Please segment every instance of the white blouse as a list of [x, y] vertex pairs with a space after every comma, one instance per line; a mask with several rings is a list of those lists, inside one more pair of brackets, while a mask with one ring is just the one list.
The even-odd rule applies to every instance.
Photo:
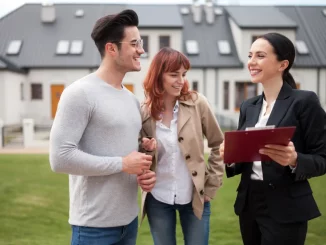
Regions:
[[154, 197], [159, 201], [170, 205], [177, 204], [185, 204], [190, 203], [192, 199], [193, 185], [192, 179], [188, 169], [183, 155], [178, 145], [177, 124], [179, 107], [179, 103], [177, 100], [173, 112], [173, 118], [171, 121], [170, 128], [166, 127], [161, 121], [156, 121], [156, 130], [158, 159], [156, 169], [156, 183], [151, 192]]
[[[270, 113], [267, 115], [265, 115], [267, 107], [267, 103], [264, 99], [263, 102], [262, 108], [260, 113], [258, 122], [256, 123], [255, 127], [265, 127], [269, 118], [271, 112], [272, 112], [275, 102], [275, 101], [271, 103], [270, 108], [271, 106]], [[263, 180], [263, 175], [261, 161], [255, 161], [253, 162], [253, 166], [252, 168], [253, 172], [251, 175], [251, 179], [256, 180]]]

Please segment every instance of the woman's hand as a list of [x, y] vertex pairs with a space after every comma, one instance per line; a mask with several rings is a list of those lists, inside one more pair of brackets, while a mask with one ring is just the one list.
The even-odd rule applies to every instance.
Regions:
[[204, 202], [210, 202], [211, 200], [212, 199], [208, 196], [204, 195]]
[[223, 141], [220, 146], [219, 151], [221, 158], [224, 159], [224, 141]]
[[142, 148], [145, 149], [145, 150], [150, 152], [156, 150], [157, 143], [156, 142], [155, 138], [148, 137], [144, 137], [143, 139], [142, 137]]
[[297, 153], [294, 146], [293, 142], [290, 141], [288, 145], [287, 146], [279, 145], [266, 145], [265, 148], [259, 150], [259, 153], [262, 154], [269, 156], [272, 160], [278, 163], [283, 166], [287, 166], [296, 167], [297, 157]]

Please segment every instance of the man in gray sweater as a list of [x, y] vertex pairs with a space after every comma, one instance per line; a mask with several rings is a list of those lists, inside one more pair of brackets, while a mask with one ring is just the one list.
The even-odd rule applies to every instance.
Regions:
[[[121, 84], [126, 72], [141, 70], [139, 57], [144, 52], [138, 29], [138, 16], [133, 10], [125, 10], [118, 14], [105, 16], [97, 21], [92, 32], [92, 37], [102, 57], [102, 61], [98, 70], [76, 81], [66, 88], [62, 94], [55, 119], [51, 130], [50, 141], [50, 162], [52, 170], [56, 172], [69, 174], [69, 185], [70, 203], [69, 222], [72, 226], [72, 245], [111, 245], [136, 245], [138, 214], [137, 193], [138, 189], [137, 180], [137, 175], [141, 175], [143, 180], [140, 184], [144, 190], [150, 191], [155, 182], [155, 173], [149, 170], [152, 161], [152, 156], [138, 152], [138, 136], [142, 125], [139, 103], [133, 94]], [[152, 149], [155, 147], [155, 141], [144, 139], [147, 146]]]

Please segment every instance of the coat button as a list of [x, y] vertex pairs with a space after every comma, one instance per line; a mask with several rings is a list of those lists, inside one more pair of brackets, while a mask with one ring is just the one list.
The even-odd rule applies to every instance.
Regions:
[[275, 185], [271, 183], [268, 184], [270, 188], [275, 189]]
[[197, 171], [192, 171], [192, 176], [197, 176]]
[[204, 190], [200, 190], [200, 195], [204, 195]]
[[186, 160], [190, 159], [190, 155], [188, 153], [185, 157]]
[[179, 137], [178, 140], [180, 143], [185, 139], [183, 137]]

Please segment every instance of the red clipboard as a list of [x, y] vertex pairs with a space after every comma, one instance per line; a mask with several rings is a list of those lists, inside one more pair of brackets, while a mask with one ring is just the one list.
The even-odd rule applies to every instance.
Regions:
[[296, 127], [278, 127], [280, 128], [266, 129], [250, 130], [248, 131], [244, 130], [225, 132], [224, 153], [224, 163], [250, 162], [257, 161], [266, 161], [271, 160], [267, 155], [263, 155], [259, 154], [259, 149], [263, 148], [267, 144], [288, 145], [295, 131]]

